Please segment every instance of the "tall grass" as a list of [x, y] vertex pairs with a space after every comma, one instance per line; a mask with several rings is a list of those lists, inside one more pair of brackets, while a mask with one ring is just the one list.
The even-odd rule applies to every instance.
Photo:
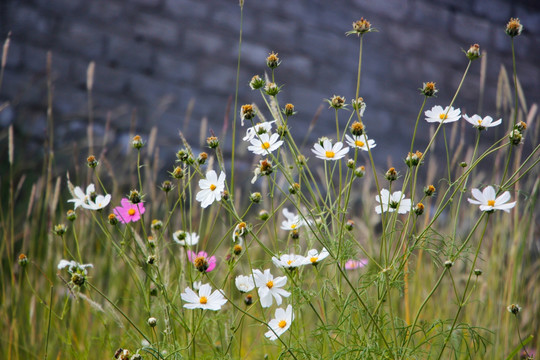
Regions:
[[[529, 356], [539, 344], [536, 334], [540, 312], [537, 273], [538, 267], [536, 213], [539, 188], [537, 104], [528, 107], [517, 77], [515, 58], [512, 79], [501, 67], [496, 102], [506, 131], [483, 131], [454, 123], [425, 123], [425, 111], [434, 104], [435, 84], [423, 83], [409, 152], [389, 170], [377, 165], [372, 153], [386, 150], [363, 137], [375, 123], [362, 98], [361, 73], [364, 41], [370, 41], [371, 24], [362, 18], [349, 34], [360, 42], [354, 101], [347, 105], [343, 96], [328, 99], [336, 124], [336, 134], [319, 134], [315, 125], [303, 132], [280, 87], [279, 66], [288, 66], [272, 53], [267, 59], [267, 75], [252, 79], [254, 103], [239, 107], [235, 99], [233, 143], [224, 144], [225, 134], [216, 137], [201, 126], [201, 141], [189, 141], [179, 133], [180, 148], [168, 174], [160, 172], [157, 128], [144, 137], [133, 132], [131, 153], [119, 159], [108, 158], [108, 134], [101, 144], [93, 137], [93, 62], [88, 69], [88, 166], [74, 165], [75, 170], [55, 161], [52, 55], [47, 56], [48, 128], [41, 174], [30, 182], [19, 164], [24, 161], [11, 126], [2, 141], [8, 143], [8, 169], [1, 176], [2, 273], [0, 357], [7, 359], [57, 358], [116, 358], [175, 359], [280, 359], [439, 359], [520, 358], [523, 350]], [[261, 289], [273, 286], [260, 284], [245, 295], [235, 285], [236, 276], [258, 274], [258, 270], [271, 269], [277, 289], [280, 276], [286, 277], [284, 303], [267, 306]], [[483, 211], [469, 202], [472, 187], [482, 189], [493, 185], [499, 195], [509, 191], [516, 206], [509, 211]], [[216, 311], [186, 308], [186, 293], [201, 286], [199, 281], [219, 290], [227, 302]], [[339, 149], [325, 149], [317, 158], [310, 145], [303, 144], [311, 131], [342, 143], [353, 133], [361, 143], [338, 161]], [[464, 58], [463, 77], [448, 107], [457, 105], [470, 67], [480, 66], [472, 47]], [[76, 185], [84, 192], [91, 182], [96, 190], [73, 212]], [[240, 140], [238, 113], [247, 127], [255, 127], [251, 142]], [[209, 207], [201, 207], [200, 188], [218, 189]], [[84, 208], [94, 204], [96, 194], [113, 196], [110, 204], [98, 210]], [[234, 171], [235, 161], [253, 161], [253, 175]], [[248, 145], [268, 150], [276, 140], [276, 149], [261, 156], [245, 151]], [[384, 192], [400, 191], [405, 195], [384, 206]], [[430, 133], [426, 148], [416, 151], [416, 138]], [[294, 318], [283, 319], [276, 309], [291, 306]], [[195, 245], [178, 244], [194, 232], [201, 238]], [[223, 184], [211, 179], [210, 170], [227, 175]], [[188, 253], [207, 251], [207, 259], [190, 260]], [[310, 250], [327, 251], [329, 256], [317, 262]], [[477, 134], [475, 143], [468, 143], [459, 131]], [[115, 211], [124, 197], [133, 211]], [[206, 273], [212, 256], [217, 258], [216, 268]], [[208, 146], [208, 154], [193, 151], [202, 146]], [[231, 148], [232, 158], [226, 159], [223, 150]], [[57, 267], [63, 258], [73, 265]], [[208, 297], [195, 304], [213, 303]], [[134, 222], [118, 222], [134, 215]], [[443, 157], [433, 149], [444, 147]], [[278, 134], [270, 142], [268, 133]], [[239, 45], [238, 72], [241, 66]]]

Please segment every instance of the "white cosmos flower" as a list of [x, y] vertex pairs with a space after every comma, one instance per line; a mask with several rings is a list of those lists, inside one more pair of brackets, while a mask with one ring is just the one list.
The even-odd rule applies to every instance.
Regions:
[[199, 240], [199, 235], [198, 235], [194, 232], [190, 233], [182, 230], [178, 230], [173, 233], [173, 240], [177, 243], [183, 246], [187, 245], [188, 246], [192, 246], [197, 244]]
[[185, 302], [184, 307], [188, 309], [194, 309], [198, 308], [203, 309], [216, 311], [221, 309], [221, 307], [228, 301], [223, 295], [222, 290], [215, 290], [213, 293], [210, 284], [203, 284], [198, 291], [198, 294], [188, 287], [186, 288], [184, 293], [181, 293], [181, 299]]
[[467, 199], [472, 204], [480, 205], [480, 211], [487, 211], [502, 210], [508, 212], [515, 206], [516, 202], [507, 203], [511, 197], [509, 191], [506, 191], [497, 198], [495, 190], [492, 186], [487, 186], [482, 192], [478, 189], [472, 189], [472, 194], [475, 199]]
[[78, 270], [82, 272], [86, 275], [87, 273], [86, 268], [93, 268], [93, 264], [81, 264], [75, 261], [70, 261], [62, 259], [59, 263], [57, 267], [59, 270], [67, 267], [68, 268], [68, 272], [72, 273]]
[[276, 340], [278, 336], [280, 336], [287, 331], [291, 324], [294, 319], [294, 315], [292, 310], [292, 306], [289, 304], [285, 310], [281, 308], [277, 308], [275, 312], [275, 318], [269, 321], [268, 325], [270, 330], [264, 334], [270, 340]]
[[368, 151], [368, 145], [370, 150], [371, 149], [377, 146], [374, 140], [370, 139], [368, 139], [367, 135], [363, 134], [359, 136], [356, 136], [352, 137], [347, 134], [346, 135], [346, 141], [349, 146], [358, 148], [365, 151]]
[[502, 119], [500, 119], [495, 121], [494, 122], [492, 117], [491, 116], [487, 116], [483, 118], [480, 116], [476, 114], [469, 118], [466, 114], [462, 116], [466, 121], [470, 123], [476, 128], [480, 130], [483, 130], [488, 128], [497, 126], [502, 123]]
[[283, 208], [282, 212], [286, 220], [282, 221], [281, 226], [280, 228], [284, 230], [294, 230], [306, 224], [306, 221], [299, 215], [297, 215], [289, 211], [288, 210], [287, 208]]
[[260, 155], [266, 155], [272, 152], [277, 149], [283, 144], [283, 140], [279, 140], [279, 135], [276, 133], [271, 135], [264, 133], [255, 137], [250, 140], [251, 146], [248, 146], [248, 150], [249, 150], [255, 154]]
[[221, 195], [225, 188], [225, 180], [226, 176], [224, 172], [220, 172], [219, 178], [214, 170], [211, 170], [206, 173], [206, 179], [199, 179], [199, 186], [201, 190], [197, 193], [196, 198], [197, 201], [201, 202], [201, 207], [205, 208], [210, 205], [215, 201], [221, 201]]
[[203, 286], [202, 281], [194, 281], [193, 284], [193, 290], [199, 291], [198, 290], [201, 288], [202, 284]]
[[278, 258], [274, 256], [272, 259], [273, 263], [278, 267], [286, 268], [291, 269], [304, 265], [306, 258], [300, 255], [292, 254], [283, 254]]
[[312, 151], [316, 156], [318, 158], [325, 160], [330, 160], [335, 161], [340, 159], [344, 157], [348, 153], [349, 149], [348, 147], [343, 148], [343, 142], [336, 142], [333, 146], [329, 139], [324, 139], [322, 146], [318, 142], [314, 144]]
[[274, 121], [258, 123], [254, 126], [250, 127], [246, 130], [246, 135], [243, 139], [243, 141], [250, 141], [254, 138], [255, 138], [257, 134], [262, 135], [263, 133], [267, 133], [271, 132], [272, 124], [276, 122], [276, 120], [272, 120]]
[[102, 195], [97, 195], [94, 201], [93, 201], [89, 199], [88, 198], [87, 203], [82, 203], [82, 207], [86, 209], [95, 210], [100, 210], [107, 206], [110, 202], [111, 200], [111, 196], [112, 195], [108, 194], [104, 196]]
[[452, 107], [448, 108], [448, 106], [443, 109], [440, 105], [436, 105], [430, 110], [425, 111], [426, 119], [424, 119], [428, 122], [436, 122], [440, 123], [442, 122], [446, 123], [458, 121], [461, 116], [461, 112], [459, 108], [455, 109]]
[[326, 258], [329, 254], [329, 253], [326, 248], [323, 248], [320, 252], [315, 249], [312, 249], [308, 251], [307, 255], [304, 259], [304, 261], [303, 265], [307, 265], [309, 264], [316, 265], [321, 261]]
[[277, 305], [281, 305], [282, 301], [282, 297], [289, 297], [291, 293], [281, 288], [286, 285], [287, 279], [285, 276], [274, 278], [272, 274], [270, 273], [270, 269], [266, 269], [263, 274], [259, 269], [254, 269], [253, 273], [255, 284], [258, 288], [258, 293], [260, 298], [261, 306], [264, 308], [270, 307], [273, 302], [274, 297]]
[[254, 289], [255, 285], [254, 281], [253, 276], [248, 276], [240, 275], [235, 278], [235, 284], [237, 288], [240, 292], [246, 293]]
[[86, 189], [86, 193], [85, 194], [79, 186], [74, 187], [74, 194], [72, 194], [76, 197], [67, 201], [69, 202], [73, 202], [74, 204], [74, 209], [76, 209], [80, 206], [83, 206], [89, 202], [92, 194], [93, 193], [95, 193], [95, 185], [93, 184], [89, 184]]
[[[376, 195], [376, 201], [381, 205], [377, 205], [375, 209], [376, 213], [379, 214], [382, 212], [392, 212], [396, 211], [400, 214], [405, 214], [411, 210], [412, 203], [410, 199], [405, 199], [405, 195], [401, 191], [397, 191], [392, 194], [391, 195], [387, 189], [382, 189], [380, 195]], [[381, 202], [380, 196], [383, 200]]]

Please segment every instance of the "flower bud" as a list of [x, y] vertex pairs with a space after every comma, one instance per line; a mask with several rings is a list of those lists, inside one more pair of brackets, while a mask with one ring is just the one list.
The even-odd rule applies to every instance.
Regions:
[[205, 152], [201, 152], [198, 157], [197, 159], [197, 163], [200, 165], [202, 165], [206, 163], [208, 156], [209, 155]]
[[222, 198], [224, 201], [228, 201], [230, 197], [230, 195], [228, 191], [226, 190], [224, 190], [221, 194]]
[[244, 304], [245, 302], [246, 306], [248, 306], [252, 305], [253, 301], [253, 298], [251, 294], [248, 294], [244, 299]]
[[110, 213], [108, 216], [108, 220], [109, 224], [114, 226], [118, 224], [119, 221], [114, 213]]
[[290, 234], [291, 238], [296, 240], [297, 239], [299, 238], [299, 231], [296, 229], [295, 229], [290, 232]]
[[263, 209], [264, 210], [260, 210], [258, 215], [259, 219], [265, 221], [269, 218], [269, 214], [268, 211]]
[[352, 159], [348, 159], [347, 163], [347, 167], [350, 169], [353, 169], [355, 165], [355, 161]]
[[18, 263], [20, 266], [24, 268], [28, 263], [28, 259], [26, 255], [24, 254], [20, 254], [18, 258]]
[[149, 255], [147, 258], [147, 264], [152, 265], [156, 262], [157, 258], [156, 255]]
[[264, 79], [263, 79], [258, 75], [254, 75], [256, 76], [253, 76], [249, 84], [252, 90], [260, 89], [260, 88], [264, 87], [265, 83]]
[[74, 284], [80, 287], [84, 285], [85, 281], [86, 280], [84, 275], [76, 272], [72, 274], [71, 281]]
[[394, 181], [398, 178], [398, 174], [394, 167], [390, 167], [386, 173], [385, 172], [385, 177], [389, 182], [393, 182]]
[[87, 157], [87, 166], [90, 168], [95, 168], [97, 167], [99, 163], [95, 157], [96, 156], [91, 155]]
[[360, 122], [355, 122], [351, 125], [350, 130], [352, 135], [357, 136], [361, 136], [364, 132], [364, 127], [362, 123]]
[[367, 106], [362, 97], [358, 97], [357, 99], [354, 99], [351, 101], [353, 109], [358, 111], [362, 117]]
[[418, 203], [414, 208], [414, 210], [415, 214], [419, 216], [423, 214], [424, 210], [424, 205], [422, 203]]
[[357, 33], [358, 35], [373, 31], [371, 24], [371, 23], [362, 17], [360, 20], [356, 21], [352, 24], [353, 29], [352, 33]]
[[53, 227], [53, 233], [59, 236], [63, 236], [66, 233], [67, 229], [66, 225], [62, 224], [58, 224]]
[[409, 152], [405, 160], [405, 163], [410, 167], [417, 166], [422, 163], [422, 158], [423, 154], [419, 151], [414, 152], [416, 153], [411, 153]]
[[436, 189], [433, 185], [429, 185], [424, 188], [424, 192], [426, 196], [431, 196], [435, 193]]
[[243, 249], [242, 245], [239, 244], [235, 244], [233, 248], [233, 253], [237, 256], [241, 254], [243, 250]]
[[359, 166], [361, 167], [357, 167], [354, 172], [355, 176], [359, 178], [363, 177], [365, 174], [365, 167], [363, 166]]
[[472, 61], [478, 59], [480, 56], [480, 48], [478, 44], [473, 44], [475, 45], [471, 45], [469, 49], [466, 53], [467, 58]]
[[297, 157], [297, 164], [300, 166], [305, 166], [307, 162], [305, 156], [301, 154], [300, 153]]
[[354, 221], [352, 220], [347, 220], [346, 224], [345, 225], [346, 230], [351, 231], [353, 230], [354, 226]]
[[139, 135], [135, 135], [132, 140], [132, 144], [133, 148], [137, 149], [137, 150], [141, 149], [144, 145], [144, 144], [141, 137]]
[[163, 223], [162, 221], [157, 219], [153, 219], [151, 223], [151, 226], [152, 230], [158, 231], [163, 228]]
[[435, 82], [425, 82], [420, 90], [423, 95], [427, 97], [433, 97], [438, 91], [438, 90], [435, 85]]
[[148, 246], [153, 249], [156, 247], [156, 243], [154, 237], [152, 236], [148, 236], [147, 240], [148, 242]]
[[448, 260], [446, 262], [445, 260], [444, 266], [448, 269], [452, 267], [454, 263], [452, 262], [454, 261]]
[[250, 120], [254, 118], [256, 113], [255, 110], [251, 104], [246, 104], [241, 106], [241, 116], [243, 119]]
[[521, 307], [519, 305], [515, 304], [512, 304], [507, 307], [508, 311], [515, 315], [516, 315], [521, 311]]
[[285, 137], [288, 133], [289, 130], [287, 126], [285, 125], [278, 125], [276, 131], [281, 137]]
[[148, 317], [147, 323], [149, 326], [153, 328], [154, 327], [157, 325], [157, 319], [154, 317], [150, 317], [149, 319]]
[[297, 113], [294, 110], [294, 105], [290, 103], [287, 103], [282, 111], [285, 116], [289, 117]]
[[521, 121], [520, 122], [516, 124], [514, 128], [518, 130], [519, 132], [523, 133], [527, 128], [527, 124], [525, 122]]
[[332, 107], [337, 110], [338, 109], [344, 108], [346, 106], [345, 102], [345, 98], [341, 96], [334, 95], [331, 99], [327, 100], [325, 100], [329, 103], [330, 107]]
[[461, 162], [459, 165], [463, 168], [467, 167], [469, 165], [465, 162]]
[[77, 214], [72, 210], [68, 210], [66, 214], [67, 219], [72, 222], [76, 220], [77, 216]]
[[172, 177], [174, 177], [176, 179], [182, 179], [184, 177], [184, 173], [183, 169], [179, 166], [175, 167], [171, 173], [170, 173]]
[[267, 66], [272, 69], [273, 69], [277, 68], [280, 64], [281, 62], [277, 55], [279, 54], [273, 52], [271, 53], [270, 53], [266, 60]]
[[522, 23], [521, 25], [519, 18], [511, 18], [507, 25], [505, 30], [506, 34], [512, 37], [519, 36], [523, 29]]
[[474, 273], [477, 277], [478, 276], [482, 275], [483, 271], [480, 269], [476, 268], [475, 270], [474, 268]]
[[289, 193], [294, 195], [295, 193], [296, 195], [299, 190], [300, 192], [300, 185], [297, 183], [292, 184], [289, 188]]
[[149, 292], [150, 296], [156, 297], [158, 294], [158, 289], [155, 287], [151, 287]]
[[143, 197], [139, 192], [138, 190], [131, 190], [128, 196], [129, 201], [133, 204], [137, 204], [141, 202]]
[[188, 160], [189, 156], [189, 152], [185, 149], [180, 149], [176, 154], [177, 160], [178, 158], [177, 162], [185, 162]]
[[219, 145], [219, 141], [217, 137], [213, 136], [209, 137], [208, 137], [206, 141], [208, 146], [213, 149], [217, 148]]
[[270, 96], [275, 96], [280, 92], [281, 88], [282, 87], [278, 87], [274, 82], [270, 82], [265, 85], [265, 93]]
[[249, 199], [254, 203], [258, 203], [262, 200], [262, 196], [260, 192], [254, 192], [250, 194]]
[[165, 181], [163, 181], [160, 188], [162, 188], [160, 189], [166, 193], [170, 192], [174, 187], [171, 182], [172, 181], [167, 180]]
[[510, 141], [513, 145], [517, 145], [521, 144], [523, 137], [520, 131], [516, 129], [515, 129], [511, 131], [509, 137]]

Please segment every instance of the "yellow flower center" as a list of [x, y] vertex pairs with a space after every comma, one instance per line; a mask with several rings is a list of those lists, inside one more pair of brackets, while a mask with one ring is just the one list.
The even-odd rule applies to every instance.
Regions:
[[280, 320], [282, 321], [279, 321], [278, 325], [280, 328], [284, 328], [287, 324], [288, 323], [284, 320]]
[[199, 299], [200, 304], [207, 304], [207, 297], [203, 296]]
[[291, 227], [291, 229], [295, 229], [297, 226], [297, 224], [292, 224]]
[[128, 210], [128, 215], [132, 216], [135, 215], [136, 212], [135, 209], [131, 208]]
[[495, 200], [488, 200], [487, 202], [488, 206], [493, 206], [491, 207], [495, 206]]
[[265, 142], [261, 144], [261, 148], [265, 150], [268, 150], [266, 149], [270, 148], [270, 144], [269, 142]]
[[355, 143], [355, 145], [359, 147], [363, 147], [365, 145], [364, 142], [360, 141], [361, 140], [356, 140]]
[[310, 259], [311, 263], [314, 263], [318, 261], [318, 257], [311, 257]]
[[439, 117], [441, 120], [444, 120], [448, 118], [449, 117], [445, 114], [440, 114]]
[[479, 121], [478, 119], [478, 124], [481, 125], [482, 123], [482, 119], [480, 119]]
[[335, 154], [333, 151], [326, 151], [325, 154], [326, 157], [329, 158], [334, 158]]
[[213, 191], [217, 188], [216, 185], [212, 184], [210, 186], [210, 190]]
[[272, 280], [271, 280], [266, 283], [268, 284], [266, 284], [269, 289], [271, 289], [274, 285]]
[[288, 266], [289, 264], [290, 266], [293, 261], [292, 260], [288, 260], [287, 262]]

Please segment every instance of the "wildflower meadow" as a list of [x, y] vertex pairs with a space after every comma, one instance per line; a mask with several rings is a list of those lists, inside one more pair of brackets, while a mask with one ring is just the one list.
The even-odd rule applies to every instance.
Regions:
[[[402, 115], [415, 131], [401, 159], [392, 159], [392, 166], [375, 162], [374, 153], [387, 151], [370, 132], [378, 121], [370, 113], [370, 90], [362, 86], [362, 64], [364, 43], [371, 41], [377, 26], [361, 17], [345, 35], [358, 50], [358, 67], [350, 70], [357, 82], [351, 94], [334, 95], [329, 87], [326, 118], [336, 130], [320, 134], [316, 126], [306, 129], [298, 124], [298, 110], [289, 100], [279, 68], [289, 66], [276, 50], [260, 60], [260, 70], [247, 85], [237, 80], [237, 85], [252, 88], [252, 103], [242, 104], [235, 100], [231, 134], [202, 133], [203, 145], [179, 132], [176, 159], [166, 159], [168, 172], [155, 167], [157, 134], [132, 133], [130, 153], [116, 160], [99, 151], [98, 140], [92, 140], [87, 159], [74, 166], [55, 161], [53, 111], [47, 112], [51, 131], [44, 147], [42, 174], [25, 180], [18, 154], [25, 145], [14, 141], [13, 126], [5, 131], [7, 173], [1, 174], [2, 277], [0, 313], [3, 320], [0, 353], [2, 359], [425, 359], [533, 359], [539, 346], [540, 306], [538, 242], [539, 136], [537, 105], [528, 106], [518, 78], [519, 65], [513, 56], [513, 70], [499, 75], [498, 92], [498, 113], [464, 113], [460, 107], [460, 94], [467, 85], [470, 68], [484, 66], [481, 44], [467, 45], [463, 52], [463, 74], [450, 103], [439, 103], [437, 83], [418, 78], [418, 113]], [[513, 55], [524, 25], [514, 17], [501, 26]], [[9, 37], [3, 46], [2, 75], [9, 52]], [[463, 128], [475, 141], [461, 139], [457, 128]], [[240, 170], [239, 163], [252, 164], [249, 172]], [[238, 65], [240, 69], [242, 38], [240, 30]], [[93, 81], [92, 71], [88, 71], [89, 92]], [[428, 145], [419, 148], [420, 137]]]

